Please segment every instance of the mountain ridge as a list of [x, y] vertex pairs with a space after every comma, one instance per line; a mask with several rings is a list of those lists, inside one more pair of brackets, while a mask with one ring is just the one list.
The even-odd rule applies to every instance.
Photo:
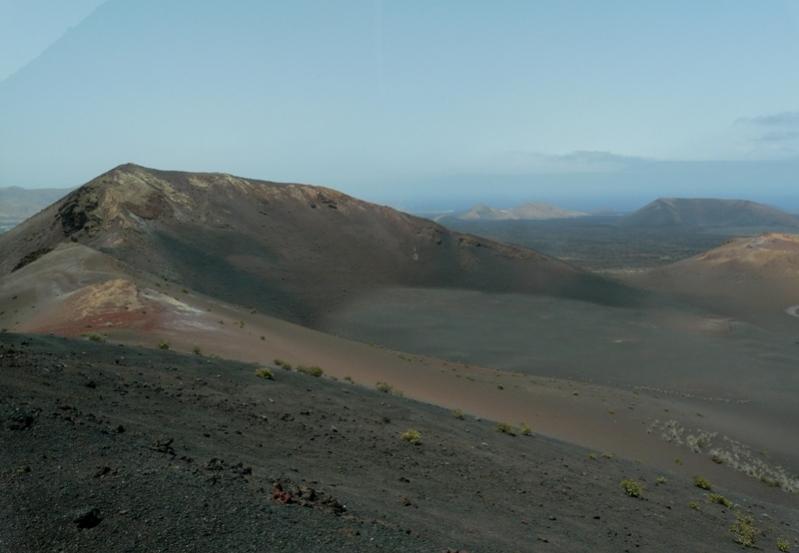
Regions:
[[15, 224], [33, 215], [51, 203], [70, 192], [69, 188], [36, 188], [32, 189], [15, 186], [0, 187], [0, 223]]
[[497, 208], [481, 203], [462, 213], [450, 216], [460, 220], [470, 221], [503, 220], [544, 220], [581, 217], [588, 214], [582, 212], [563, 209], [551, 204], [540, 202], [527, 202], [512, 208]]

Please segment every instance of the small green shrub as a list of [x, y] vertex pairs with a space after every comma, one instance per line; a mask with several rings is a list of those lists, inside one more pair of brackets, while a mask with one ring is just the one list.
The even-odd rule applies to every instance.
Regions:
[[354, 380], [350, 376], [346, 376], [342, 379], [345, 381], [351, 384], [354, 384]]
[[507, 435], [514, 436], [516, 435], [515, 431], [512, 425], [507, 423], [501, 422], [497, 424], [496, 429], [499, 432]]
[[315, 377], [321, 377], [324, 373], [323, 369], [317, 366], [297, 366], [296, 370], [301, 373], [309, 375]]
[[708, 496], [708, 500], [712, 503], [721, 505], [727, 508], [732, 508], [733, 504], [731, 501], [722, 495], [715, 493], [710, 493]]
[[532, 429], [526, 422], [522, 422], [519, 426], [519, 431], [521, 435], [528, 436], [532, 435]]
[[405, 441], [414, 445], [418, 445], [421, 444], [421, 440], [422, 436], [418, 430], [413, 429], [409, 429], [404, 432], [400, 434], [400, 438]]
[[385, 382], [377, 382], [376, 385], [376, 389], [381, 392], [384, 393], [388, 394], [392, 392], [393, 391], [393, 387], [389, 384]]
[[598, 460], [598, 456], [596, 453], [592, 452], [588, 454], [588, 458], [591, 460], [595, 461]]
[[776, 546], [779, 551], [783, 553], [790, 553], [791, 547], [790, 542], [786, 539], [782, 538], [778, 538], [776, 542]]
[[766, 475], [762, 475], [760, 478], [760, 481], [768, 486], [773, 487], [780, 487], [780, 484], [781, 485], [779, 481], [773, 478]]
[[656, 485], [663, 485], [667, 483], [667, 479], [663, 476], [658, 476], [655, 481]]
[[453, 417], [460, 420], [464, 420], [465, 416], [462, 410], [458, 409], [454, 409], [451, 413]]
[[192, 351], [195, 355], [202, 356], [202, 350], [197, 346], [195, 346]]
[[105, 342], [105, 338], [102, 335], [94, 333], [89, 333], [91, 334], [86, 334], [85, 336], [88, 340], [100, 343]]
[[625, 479], [620, 482], [620, 485], [626, 494], [631, 497], [638, 498], [642, 497], [643, 491], [643, 485], [635, 480], [629, 479]]
[[273, 380], [274, 379], [273, 374], [268, 368], [260, 368], [256, 370], [255, 374], [257, 377], [269, 380]]
[[289, 363], [281, 359], [277, 358], [273, 361], [276, 366], [277, 366], [282, 368], [286, 370], [291, 370], [293, 366]]
[[167, 342], [162, 340], [162, 341], [159, 342], [158, 347], [159, 349], [164, 350], [169, 350], [170, 348], [170, 344]]
[[690, 501], [688, 504], [689, 508], [699, 511], [700, 510], [700, 506], [698, 502], [696, 501]]
[[699, 488], [707, 491], [711, 491], [712, 487], [711, 483], [706, 479], [700, 476], [694, 476], [693, 481], [694, 485]]
[[735, 542], [746, 547], [754, 547], [757, 539], [761, 532], [754, 524], [754, 522], [751, 516], [736, 513], [736, 520], [730, 528], [730, 531], [733, 535]]

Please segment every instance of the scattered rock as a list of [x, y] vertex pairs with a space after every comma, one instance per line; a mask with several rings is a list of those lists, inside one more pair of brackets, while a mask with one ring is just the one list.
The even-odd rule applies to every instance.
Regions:
[[99, 509], [95, 507], [88, 507], [78, 510], [72, 521], [74, 522], [79, 529], [90, 529], [95, 527], [102, 522], [103, 518]]
[[298, 485], [288, 481], [279, 481], [274, 483], [272, 491], [272, 499], [278, 503], [287, 504], [294, 504], [318, 509], [326, 511], [338, 516], [346, 512], [346, 507], [333, 497], [320, 492], [309, 486], [303, 485]]
[[18, 409], [9, 417], [9, 421], [7, 425], [10, 430], [26, 430], [34, 425], [38, 416], [39, 412], [38, 410], [28, 411]]
[[243, 479], [252, 474], [252, 468], [240, 462], [231, 465], [222, 459], [216, 458], [212, 458], [205, 464], [204, 469], [212, 473], [207, 481], [214, 485], [222, 480], [223, 474], [228, 474], [230, 478], [236, 479], [238, 478]]
[[174, 439], [172, 438], [164, 438], [156, 441], [151, 449], [160, 453], [167, 454], [174, 456], [176, 455], [174, 448], [172, 446]]

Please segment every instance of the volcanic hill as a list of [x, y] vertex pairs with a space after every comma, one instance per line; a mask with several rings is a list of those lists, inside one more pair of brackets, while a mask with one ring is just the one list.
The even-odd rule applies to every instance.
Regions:
[[769, 233], [758, 236], [734, 239], [719, 247], [673, 264], [635, 275], [630, 280], [637, 285], [671, 293], [695, 303], [722, 313], [761, 323], [775, 322], [775, 328], [787, 328], [791, 331], [795, 330], [787, 315], [799, 316], [797, 305], [799, 301], [799, 235], [780, 233]]
[[0, 237], [0, 278], [7, 277], [63, 245], [76, 242], [123, 264], [127, 273], [165, 279], [202, 294], [307, 325], [321, 314], [354, 295], [377, 288], [391, 286], [447, 287], [497, 292], [548, 294], [613, 304], [633, 302], [636, 294], [627, 287], [530, 250], [450, 231], [435, 223], [382, 206], [365, 202], [325, 187], [251, 180], [225, 174], [160, 171], [126, 163], [98, 177]]
[[799, 227], [799, 218], [767, 205], [745, 200], [674, 198], [661, 198], [654, 201], [622, 219], [621, 225], [641, 227]]

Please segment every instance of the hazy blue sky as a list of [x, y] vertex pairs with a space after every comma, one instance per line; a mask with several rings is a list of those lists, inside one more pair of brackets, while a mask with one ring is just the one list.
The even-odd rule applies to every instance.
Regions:
[[77, 24], [103, 2], [103, 0], [0, 0], [0, 81], [31, 61], [62, 35], [71, 27]]
[[0, 185], [72, 186], [126, 160], [161, 168], [222, 171], [270, 179], [322, 183], [374, 200], [417, 207], [495, 198], [509, 202], [538, 198], [584, 206], [665, 195], [732, 195], [799, 204], [799, 0], [644, 1], [294, 0], [290, 2], [169, 0], [0, 0], [0, 159]]

